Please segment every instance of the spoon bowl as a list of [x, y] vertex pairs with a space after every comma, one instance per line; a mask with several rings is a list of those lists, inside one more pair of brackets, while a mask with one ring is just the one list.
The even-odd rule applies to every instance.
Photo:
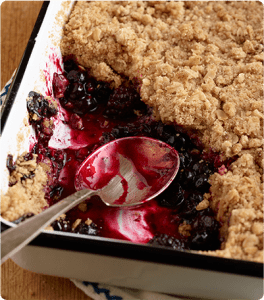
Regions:
[[158, 140], [146, 137], [128, 137], [115, 140], [102, 146], [86, 158], [78, 170], [75, 177], [75, 186], [76, 190], [88, 189], [93, 190], [97, 190], [98, 194], [106, 205], [119, 207], [137, 205], [152, 199], [165, 190], [175, 177], [179, 168], [179, 158], [178, 153], [175, 149], [163, 142]]
[[17, 226], [6, 230], [1, 236], [1, 253], [2, 263], [25, 246], [46, 227], [62, 214], [94, 195], [98, 195], [106, 205], [121, 207], [126, 206], [139, 205], [154, 198], [168, 187], [175, 177], [179, 168], [179, 155], [175, 149], [163, 142], [151, 138], [143, 137], [128, 137], [115, 140], [99, 148], [94, 152], [82, 163], [77, 172], [75, 178], [75, 185], [77, 192], [63, 199], [42, 212], [28, 219]]

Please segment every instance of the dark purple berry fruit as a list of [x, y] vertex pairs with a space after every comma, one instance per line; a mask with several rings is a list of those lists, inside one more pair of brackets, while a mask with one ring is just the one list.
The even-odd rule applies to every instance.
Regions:
[[147, 243], [155, 246], [159, 246], [171, 248], [175, 250], [185, 250], [189, 249], [188, 243], [187, 239], [176, 239], [175, 237], [169, 236], [166, 234], [160, 234], [155, 236]]
[[192, 201], [193, 201], [198, 205], [203, 199], [203, 194], [196, 191], [193, 193], [189, 194], [188, 198]]
[[184, 192], [180, 184], [174, 181], [168, 188], [157, 197], [157, 200], [160, 206], [175, 208], [179, 207], [184, 201], [185, 200], [184, 196]]
[[52, 84], [53, 88], [54, 97], [59, 99], [60, 98], [64, 97], [65, 92], [69, 84], [69, 80], [62, 74], [60, 74], [54, 73], [53, 76]]
[[203, 174], [200, 175], [195, 178], [194, 184], [196, 189], [200, 190], [204, 190], [209, 189], [210, 186], [208, 182], [208, 176]]
[[200, 201], [198, 203], [197, 201], [198, 199], [194, 197], [192, 193], [187, 196], [186, 196], [185, 200], [181, 206], [180, 212], [180, 216], [185, 219], [190, 219], [196, 216], [197, 212], [196, 207]]
[[84, 74], [81, 72], [77, 70], [70, 70], [68, 74], [67, 75], [67, 79], [71, 82], [77, 82], [82, 81], [79, 79], [83, 79]]
[[55, 220], [51, 225], [55, 231], [71, 232], [72, 228], [71, 227], [70, 221], [65, 219], [58, 219], [60, 220]]
[[197, 174], [198, 174], [202, 173], [202, 169], [203, 165], [200, 163], [196, 163], [192, 166], [192, 170]]
[[31, 91], [28, 96], [27, 107], [29, 114], [29, 119], [30, 123], [36, 123], [40, 121], [43, 117], [49, 118], [57, 114], [57, 110], [53, 103], [44, 98], [42, 95], [35, 92]]
[[96, 110], [98, 106], [97, 103], [97, 101], [95, 97], [90, 97], [92, 96], [88, 95], [86, 96], [85, 96], [83, 100], [85, 104], [86, 108], [86, 112], [87, 111], [91, 112]]
[[16, 169], [16, 167], [13, 161], [13, 155], [9, 154], [8, 154], [6, 162], [6, 166], [10, 174]]
[[181, 133], [177, 133], [175, 137], [175, 139], [174, 146], [176, 150], [181, 151], [184, 149], [185, 149], [185, 150], [189, 148], [191, 144], [190, 139], [186, 134]]
[[140, 108], [143, 102], [141, 102], [140, 97], [140, 96], [137, 91], [132, 85], [128, 85], [124, 83], [116, 89], [114, 90], [113, 94], [111, 94], [105, 111], [105, 115], [109, 117], [117, 119], [121, 119], [134, 116], [134, 110]]
[[197, 215], [192, 224], [192, 234], [190, 238], [191, 242], [190, 248], [194, 250], [214, 250], [219, 249], [220, 243], [218, 236], [219, 230], [219, 224], [212, 215], [201, 213]]
[[54, 199], [56, 202], [59, 198], [60, 199], [61, 196], [63, 191], [63, 187], [59, 186], [61, 185], [58, 185], [54, 186], [51, 190], [49, 194], [50, 198]]
[[33, 160], [33, 154], [29, 152], [30, 153], [25, 154], [24, 157], [25, 162], [26, 161]]
[[158, 135], [159, 139], [160, 139], [166, 143], [172, 146], [174, 146], [176, 137], [176, 132], [175, 128], [171, 125], [166, 125], [162, 124], [158, 129]]
[[102, 103], [104, 104], [108, 102], [111, 92], [112, 94], [112, 89], [111, 91], [109, 83], [105, 82], [98, 81], [95, 86], [94, 92], [94, 96], [96, 100], [98, 103]]
[[74, 129], [81, 130], [85, 127], [83, 125], [83, 121], [82, 119], [79, 115], [75, 114], [72, 114], [70, 117], [69, 122], [69, 126]]
[[84, 87], [86, 94], [90, 94], [94, 92], [95, 90], [95, 82], [91, 81], [84, 83]]
[[72, 100], [78, 99], [83, 97], [85, 96], [85, 92], [83, 84], [79, 82], [75, 82], [71, 84], [70, 88], [69, 95], [68, 97]]
[[195, 174], [192, 170], [188, 169], [184, 169], [182, 177], [183, 182], [183, 186], [186, 188], [191, 189], [193, 188], [193, 184], [195, 179]]
[[109, 132], [104, 132], [102, 135], [100, 142], [101, 142], [101, 145], [103, 145], [115, 139], [115, 137]]
[[82, 221], [74, 230], [73, 232], [79, 234], [83, 234], [95, 236], [98, 235], [98, 229], [96, 224], [92, 222], [92, 223], [88, 225], [84, 222]]
[[190, 156], [188, 152], [181, 152], [183, 153], [179, 153], [180, 163], [180, 168], [187, 168], [192, 162], [192, 156]]
[[73, 55], [69, 55], [69, 56], [63, 58], [64, 64], [64, 68], [65, 72], [69, 73], [72, 70], [78, 70], [78, 65], [76, 63]]

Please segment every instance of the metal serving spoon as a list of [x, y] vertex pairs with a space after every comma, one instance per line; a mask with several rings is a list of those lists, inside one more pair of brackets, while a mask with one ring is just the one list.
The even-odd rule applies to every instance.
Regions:
[[120, 207], [126, 206], [139, 205], [154, 198], [168, 187], [175, 177], [179, 168], [179, 159], [178, 152], [173, 148], [165, 143], [155, 139], [144, 137], [128, 137], [115, 140], [102, 146], [85, 159], [79, 168], [75, 176], [75, 187], [77, 192], [65, 198], [39, 214], [27, 219], [17, 226], [6, 230], [1, 236], [1, 257], [3, 262], [24, 247], [40, 233], [42, 229], [49, 225], [62, 214], [74, 207], [91, 196], [98, 195], [106, 205]]

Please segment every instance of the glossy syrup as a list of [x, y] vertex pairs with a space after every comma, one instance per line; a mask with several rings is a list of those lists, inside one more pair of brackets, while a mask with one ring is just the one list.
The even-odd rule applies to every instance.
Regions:
[[[200, 211], [195, 209], [198, 203], [202, 201], [204, 193], [209, 193], [210, 186], [208, 182], [209, 176], [219, 168], [225, 165], [227, 171], [230, 162], [224, 162], [217, 154], [204, 152], [201, 144], [188, 136], [181, 127], [174, 124], [166, 125], [154, 120], [150, 110], [143, 106], [139, 105], [139, 95], [130, 83], [110, 92], [108, 83], [98, 82], [85, 71], [77, 66], [73, 60], [66, 58], [64, 63], [67, 67], [66, 71], [61, 74], [71, 82], [66, 88], [65, 97], [57, 99], [59, 110], [57, 116], [52, 117], [55, 125], [53, 136], [45, 138], [50, 142], [44, 145], [41, 139], [32, 145], [32, 152], [38, 154], [38, 162], [43, 162], [49, 166], [48, 179], [48, 184], [45, 188], [46, 198], [50, 205], [75, 192], [75, 174], [87, 156], [103, 145], [115, 139], [130, 136], [146, 136], [161, 140], [175, 148], [179, 153], [181, 162], [179, 172], [169, 188], [156, 198], [137, 207], [116, 208], [107, 206], [97, 197], [86, 200], [87, 210], [76, 207], [67, 213], [67, 220], [72, 224], [76, 219], [91, 220], [97, 225], [99, 236], [127, 240], [140, 243], [148, 243], [154, 236], [159, 243], [163, 243], [165, 234], [165, 243], [169, 245], [171, 236], [174, 244], [176, 240], [189, 242], [185, 248], [213, 250], [219, 248], [218, 231], [218, 225], [210, 208]], [[143, 190], [147, 186], [155, 186], [158, 182], [162, 184], [161, 178], [171, 169], [164, 159], [159, 171], [154, 174], [150, 164], [145, 164], [143, 155], [139, 155], [137, 149], [139, 145], [132, 144], [126, 149], [118, 149], [118, 152], [135, 162], [139, 176], [145, 179], [138, 182], [138, 188]], [[104, 160], [92, 167], [100, 169], [100, 174], [104, 173], [103, 179], [95, 178], [88, 184], [94, 189], [102, 187], [111, 179], [112, 175], [120, 173], [114, 157], [107, 165]], [[201, 219], [199, 227], [196, 231], [191, 231], [189, 237], [183, 236], [178, 232], [178, 226], [184, 222], [192, 227]], [[117, 199], [117, 203], [122, 203], [128, 192], [127, 181], [123, 178], [122, 182], [124, 193]], [[42, 137], [43, 123], [34, 124], [35, 131], [39, 131], [38, 136]], [[79, 92], [79, 100], [74, 98], [76, 88]], [[139, 114], [133, 114], [134, 109], [143, 109]], [[211, 219], [212, 226], [208, 228], [207, 219]], [[53, 85], [53, 94], [57, 92]], [[129, 99], [123, 106], [123, 100]], [[134, 101], [139, 106], [133, 107]], [[85, 110], [79, 113], [80, 107]], [[124, 113], [120, 112], [120, 108], [124, 109]], [[49, 96], [52, 94], [49, 88]], [[95, 173], [91, 170], [91, 175]]]

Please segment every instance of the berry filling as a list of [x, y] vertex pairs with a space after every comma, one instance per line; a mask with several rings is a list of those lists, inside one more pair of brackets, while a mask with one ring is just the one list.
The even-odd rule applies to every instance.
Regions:
[[[64, 74], [53, 73], [53, 95], [58, 102], [64, 119], [63, 124], [68, 127], [72, 146], [57, 148], [49, 146], [54, 133], [56, 116], [58, 110], [54, 104], [35, 92], [30, 92], [27, 105], [29, 114], [29, 120], [36, 132], [37, 142], [33, 145], [30, 154], [38, 154], [37, 162], [45, 164], [47, 168], [48, 182], [45, 188], [45, 198], [50, 206], [74, 192], [74, 177], [77, 170], [84, 159], [97, 148], [112, 140], [129, 136], [145, 136], [154, 138], [164, 141], [173, 147], [179, 152], [180, 160], [180, 169], [175, 179], [169, 187], [155, 199], [135, 208], [118, 208], [106, 207], [98, 197], [93, 197], [70, 211], [63, 217], [51, 224], [54, 230], [122, 239], [180, 250], [188, 249], [201, 250], [214, 250], [220, 248], [219, 226], [210, 207], [206, 206], [198, 209], [205, 196], [210, 197], [208, 178], [222, 166], [228, 167], [231, 162], [223, 162], [217, 154], [205, 152], [194, 132], [186, 133], [182, 127], [175, 124], [168, 125], [154, 119], [151, 108], [147, 107], [140, 99], [139, 84], [124, 78], [122, 83], [117, 89], [111, 89], [109, 83], [98, 81], [90, 75], [90, 71], [78, 66], [73, 56], [64, 58]], [[12, 157], [8, 157], [7, 166], [10, 172], [15, 168]], [[18, 222], [29, 216], [23, 216]]]

